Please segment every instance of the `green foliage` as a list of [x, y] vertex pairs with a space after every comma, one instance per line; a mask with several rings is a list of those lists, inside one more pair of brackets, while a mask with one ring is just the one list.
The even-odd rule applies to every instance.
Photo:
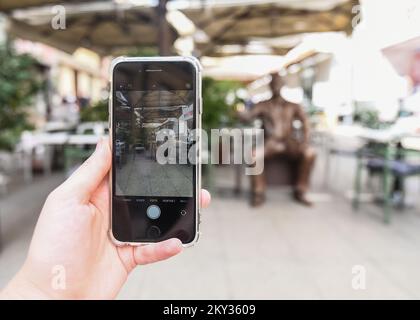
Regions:
[[82, 122], [103, 122], [108, 121], [108, 100], [101, 100], [90, 106], [88, 107], [83, 109], [80, 114], [80, 118]]
[[36, 69], [36, 60], [27, 54], [17, 54], [9, 44], [0, 46], [0, 149], [12, 150], [19, 139], [22, 131], [32, 129], [31, 125], [28, 121], [27, 109], [30, 105], [34, 95], [41, 87], [42, 82], [38, 78], [39, 74]]
[[363, 126], [367, 128], [374, 129], [385, 129], [387, 128], [391, 125], [380, 121], [379, 116], [379, 112], [376, 110], [368, 108], [358, 108], [354, 115], [355, 120], [361, 124]]
[[141, 47], [139, 48], [133, 49], [127, 52], [126, 55], [132, 57], [149, 57], [158, 56], [158, 54], [159, 54], [157, 49], [153, 47]]
[[[219, 81], [209, 78], [204, 78], [202, 86], [203, 104], [203, 129], [207, 130], [207, 131], [213, 128], [219, 128], [222, 126], [229, 126], [234, 123], [235, 115], [234, 105], [240, 100], [235, 96], [235, 91], [240, 88], [240, 84], [232, 81]], [[226, 97], [230, 94], [234, 94], [234, 99], [229, 104]]]

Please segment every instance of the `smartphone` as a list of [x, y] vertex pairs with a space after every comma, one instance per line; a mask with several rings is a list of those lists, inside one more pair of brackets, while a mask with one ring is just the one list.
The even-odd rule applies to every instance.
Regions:
[[201, 173], [199, 151], [202, 107], [201, 98], [201, 69], [199, 61], [192, 57], [121, 57], [114, 60], [111, 67], [111, 76], [109, 122], [113, 157], [110, 177], [111, 211], [110, 236], [117, 245], [137, 245], [158, 242], [171, 238], [179, 238], [185, 246], [193, 244], [198, 240], [199, 232]]

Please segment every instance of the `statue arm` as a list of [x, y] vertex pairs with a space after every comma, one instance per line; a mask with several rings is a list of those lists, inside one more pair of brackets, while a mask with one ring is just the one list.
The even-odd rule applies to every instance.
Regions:
[[302, 128], [304, 136], [304, 143], [307, 144], [309, 143], [310, 127], [310, 125], [309, 120], [307, 115], [303, 109], [300, 105], [296, 105], [296, 118], [301, 121], [302, 125]]
[[254, 105], [252, 109], [247, 111], [237, 113], [240, 120], [244, 122], [248, 122], [257, 118], [262, 115], [262, 111], [264, 107], [264, 103], [259, 103], [255, 105]]

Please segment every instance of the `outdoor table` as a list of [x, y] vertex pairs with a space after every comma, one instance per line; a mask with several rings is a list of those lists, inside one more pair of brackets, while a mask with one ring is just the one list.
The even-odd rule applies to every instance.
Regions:
[[33, 177], [32, 172], [32, 161], [33, 151], [36, 147], [41, 146], [45, 146], [47, 156], [44, 162], [44, 173], [48, 175], [51, 171], [51, 165], [50, 158], [51, 146], [56, 145], [64, 145], [68, 137], [68, 133], [31, 133], [27, 132], [22, 135], [20, 150], [22, 153], [24, 165], [24, 178], [26, 182], [31, 182]]
[[420, 151], [420, 136], [406, 136], [401, 139], [402, 146], [406, 149], [418, 151]]
[[[24, 167], [24, 176], [26, 182], [32, 181], [32, 168], [31, 164], [33, 151], [37, 146], [44, 146], [47, 150], [47, 155], [51, 150], [51, 146], [82, 145], [96, 145], [102, 136], [91, 134], [90, 135], [76, 134], [76, 135], [63, 132], [60, 133], [47, 133], [25, 134], [22, 137], [22, 143], [21, 147], [25, 164]], [[45, 174], [49, 174], [51, 171], [51, 164], [50, 159], [51, 157], [47, 156], [44, 162], [44, 170]]]
[[100, 140], [103, 136], [99, 135], [70, 135], [67, 140], [65, 144], [74, 145], [96, 145]]
[[[357, 160], [357, 165], [354, 182], [355, 195], [352, 202], [353, 207], [356, 211], [359, 206], [359, 197], [361, 189], [361, 176], [365, 158], [369, 155], [374, 157], [374, 153], [382, 159], [383, 167], [382, 180], [383, 178], [384, 204], [384, 220], [387, 224], [390, 220], [391, 210], [390, 196], [394, 192], [398, 190], [392, 189], [392, 184], [393, 170], [392, 172], [393, 159], [397, 154], [401, 153], [401, 149], [406, 150], [414, 150], [411, 152], [418, 153], [420, 150], [420, 136], [416, 136], [412, 134], [413, 128], [408, 126], [402, 125], [391, 127], [387, 129], [372, 129], [363, 127], [359, 125], [340, 125], [327, 133], [328, 139], [339, 138], [347, 138], [353, 140], [351, 144], [353, 149], [347, 149], [341, 150], [342, 144], [339, 147], [338, 153], [348, 156], [354, 156]], [[328, 151], [325, 174], [324, 184], [327, 185], [328, 170], [330, 166], [329, 156], [332, 150], [329, 146]], [[366, 146], [375, 146], [375, 150], [367, 148]], [[403, 194], [405, 190], [400, 190]], [[397, 179], [402, 179], [398, 176]]]

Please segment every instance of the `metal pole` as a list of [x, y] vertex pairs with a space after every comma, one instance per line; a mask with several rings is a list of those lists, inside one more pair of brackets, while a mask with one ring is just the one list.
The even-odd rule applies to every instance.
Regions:
[[166, 18], [167, 8], [167, 4], [168, 0], [160, 0], [157, 8], [158, 24], [158, 41], [159, 55], [166, 56], [171, 54], [171, 31], [168, 22]]

